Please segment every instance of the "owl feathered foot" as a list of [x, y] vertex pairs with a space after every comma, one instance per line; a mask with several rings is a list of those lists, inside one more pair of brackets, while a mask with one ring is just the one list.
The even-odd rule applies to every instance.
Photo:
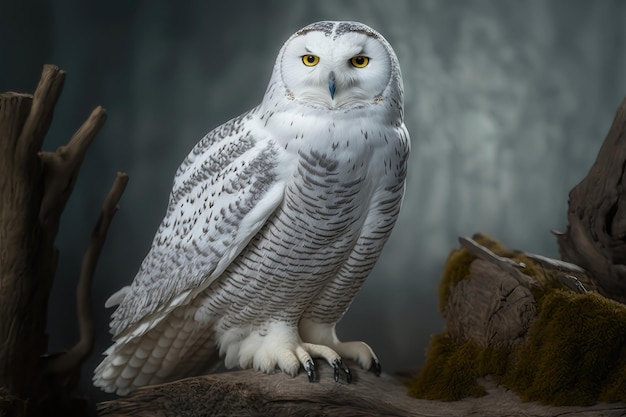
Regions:
[[370, 347], [362, 342], [341, 342], [334, 337], [330, 338], [301, 337], [297, 329], [287, 323], [276, 322], [267, 324], [262, 331], [256, 330], [249, 331], [242, 338], [242, 330], [233, 328], [222, 334], [220, 338], [220, 354], [224, 356], [224, 361], [227, 368], [238, 366], [244, 369], [253, 368], [264, 372], [271, 373], [278, 369], [292, 376], [296, 376], [303, 368], [310, 383], [316, 381], [314, 358], [323, 359], [334, 369], [334, 381], [338, 382], [343, 374], [347, 383], [352, 383], [352, 373], [342, 358], [353, 360], [360, 364], [363, 368], [371, 370], [378, 376], [381, 372], [381, 366], [376, 356]]
[[[339, 381], [341, 374], [345, 375], [347, 383], [352, 382], [352, 375], [349, 368], [345, 365], [340, 355], [334, 348], [322, 343], [306, 343], [299, 335], [297, 329], [287, 323], [275, 322], [267, 325], [262, 331], [252, 330], [242, 338], [240, 329], [231, 329], [220, 336], [220, 354], [224, 356], [224, 362], [227, 368], [238, 366], [243, 369], [252, 368], [265, 372], [271, 373], [278, 369], [291, 376], [295, 376], [303, 368], [310, 383], [316, 381], [316, 376], [314, 358], [324, 359], [334, 370], [334, 381]], [[353, 359], [354, 355], [350, 355], [346, 358]], [[339, 343], [340, 349], [344, 344]], [[346, 346], [352, 346], [349, 342]]]

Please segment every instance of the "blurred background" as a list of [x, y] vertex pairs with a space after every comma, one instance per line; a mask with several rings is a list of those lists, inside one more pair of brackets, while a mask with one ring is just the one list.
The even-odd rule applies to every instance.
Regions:
[[443, 329], [437, 306], [437, 284], [448, 252], [458, 245], [456, 236], [487, 232], [511, 247], [558, 258], [556, 243], [549, 229], [565, 229], [568, 193], [588, 172], [626, 90], [626, 2], [618, 0], [595, 2], [580, 0], [524, 1], [406, 0], [224, 1], [40, 0], [0, 1], [0, 91], [34, 92], [44, 63], [52, 63], [67, 71], [66, 84], [44, 147], [52, 151], [67, 141], [96, 105], [103, 105], [109, 118], [89, 150], [76, 187], [63, 218], [57, 242], [60, 250], [60, 262], [49, 309], [50, 352], [67, 348], [77, 340], [74, 291], [83, 254], [103, 200], [118, 170], [127, 172], [131, 179], [112, 225], [95, 277], [93, 294], [97, 328], [96, 350], [84, 367], [80, 391], [98, 401], [108, 397], [91, 387], [91, 374], [110, 341], [108, 322], [111, 311], [103, 309], [104, 302], [114, 291], [131, 282], [163, 216], [175, 170], [191, 148], [208, 131], [261, 102], [279, 47], [294, 31], [316, 20], [358, 20], [374, 27], [394, 46], [402, 67], [406, 93], [405, 114], [413, 145], [404, 207], [395, 230], [376, 267], [338, 328], [340, 338], [365, 340], [375, 349], [387, 373], [418, 368], [423, 362], [430, 335]]

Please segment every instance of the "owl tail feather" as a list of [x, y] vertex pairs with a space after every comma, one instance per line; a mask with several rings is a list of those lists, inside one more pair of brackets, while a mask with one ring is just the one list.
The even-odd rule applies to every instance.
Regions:
[[212, 371], [219, 366], [220, 360], [212, 328], [212, 322], [199, 324], [192, 318], [185, 318], [182, 312], [178, 314], [176, 310], [155, 327], [137, 337], [124, 338], [117, 341], [104, 352], [106, 356], [94, 371], [93, 382], [95, 386], [100, 387], [103, 391], [125, 395], [139, 387], [166, 382], [189, 376], [198, 375]]

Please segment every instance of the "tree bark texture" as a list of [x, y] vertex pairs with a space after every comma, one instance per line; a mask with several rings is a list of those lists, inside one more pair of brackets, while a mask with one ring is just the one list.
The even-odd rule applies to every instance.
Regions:
[[45, 351], [46, 341], [44, 337], [47, 302], [56, 260], [54, 249], [49, 240], [52, 230], [43, 230], [38, 219], [43, 196], [42, 165], [38, 155], [45, 134], [51, 122], [53, 109], [60, 94], [65, 74], [59, 71], [44, 71], [36, 96], [8, 93], [0, 95], [0, 195], [2, 207], [0, 214], [0, 318], [0, 340], [4, 340], [0, 347], [0, 385], [9, 391], [21, 395], [32, 394], [33, 386], [31, 382], [38, 377], [36, 369], [39, 358]]
[[448, 333], [458, 340], [473, 340], [483, 347], [492, 345], [507, 344], [514, 344], [522, 342], [531, 322], [537, 316], [537, 311], [534, 298], [530, 290], [509, 275], [505, 274], [498, 266], [482, 259], [477, 259], [470, 265], [470, 274], [477, 279], [462, 280], [456, 285], [449, 298], [446, 313], [446, 329]]

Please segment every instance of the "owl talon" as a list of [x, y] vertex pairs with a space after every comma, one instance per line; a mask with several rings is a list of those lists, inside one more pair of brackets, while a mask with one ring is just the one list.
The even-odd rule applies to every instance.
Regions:
[[372, 370], [376, 376], [380, 376], [382, 372], [382, 369], [380, 363], [377, 358], [374, 357], [372, 361], [372, 364], [370, 370]]
[[332, 361], [332, 365], [334, 369], [334, 376], [335, 382], [339, 382], [339, 370], [343, 370], [346, 375], [346, 379], [347, 383], [351, 383], [352, 379], [351, 373], [348, 367], [345, 364], [344, 366], [343, 362], [339, 359]]
[[304, 367], [306, 374], [307, 372], [308, 381], [310, 382], [314, 382], [315, 377], [314, 372], [314, 365], [313, 361], [309, 359], [310, 360], [307, 360], [305, 365]]

